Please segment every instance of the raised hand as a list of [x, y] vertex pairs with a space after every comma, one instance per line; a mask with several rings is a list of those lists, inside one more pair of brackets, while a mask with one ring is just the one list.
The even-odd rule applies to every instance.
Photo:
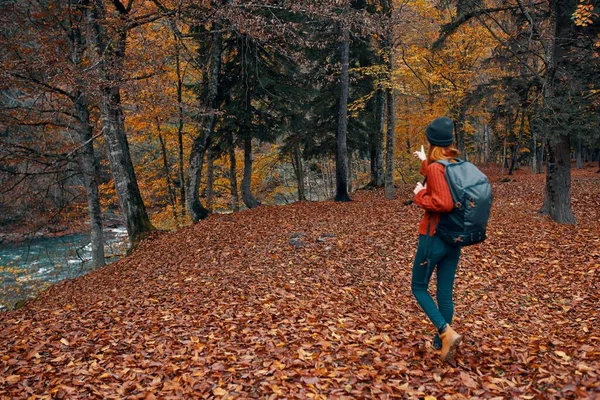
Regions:
[[413, 154], [414, 156], [418, 158], [422, 161], [426, 160], [427, 157], [425, 152], [424, 147], [422, 144], [421, 147], [420, 151], [415, 151]]

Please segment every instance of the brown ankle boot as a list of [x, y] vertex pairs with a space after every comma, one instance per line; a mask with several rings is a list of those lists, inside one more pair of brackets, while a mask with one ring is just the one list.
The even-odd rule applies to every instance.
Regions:
[[457, 333], [452, 329], [450, 325], [447, 325], [445, 331], [439, 335], [442, 341], [441, 357], [443, 361], [451, 363], [455, 360], [454, 359], [455, 353], [463, 337]]

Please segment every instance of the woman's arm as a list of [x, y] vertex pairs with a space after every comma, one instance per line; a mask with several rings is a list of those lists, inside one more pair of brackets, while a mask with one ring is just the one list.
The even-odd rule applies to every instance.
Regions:
[[422, 162], [420, 170], [420, 174], [424, 176], [426, 176], [427, 172], [428, 164], [427, 160], [422, 160]]
[[[427, 179], [425, 188], [417, 193], [414, 198], [414, 203], [428, 211], [437, 212], [451, 212], [454, 206], [454, 202], [445, 175], [445, 168], [442, 164], [436, 163], [432, 163], [430, 166], [426, 167], [426, 179]], [[426, 165], [426, 161], [423, 161], [423, 165]]]

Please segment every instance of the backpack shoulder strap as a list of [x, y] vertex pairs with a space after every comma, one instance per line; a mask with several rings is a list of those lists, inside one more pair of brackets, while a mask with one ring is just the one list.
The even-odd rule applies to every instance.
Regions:
[[[445, 166], [449, 166], [447, 165], [451, 164], [450, 159], [441, 159], [443, 160], [439, 160], [433, 161], [439, 163]], [[453, 160], [455, 160], [457, 164], [458, 163], [464, 162], [463, 160], [458, 158], [454, 158]]]
[[[441, 159], [443, 160], [438, 160], [434, 161], [434, 163], [438, 163], [446, 167], [450, 164], [452, 164], [449, 159]], [[462, 162], [464, 161], [458, 158], [454, 158], [454, 160], [458, 163]], [[426, 177], [425, 180], [423, 182], [424, 185], [426, 181]]]

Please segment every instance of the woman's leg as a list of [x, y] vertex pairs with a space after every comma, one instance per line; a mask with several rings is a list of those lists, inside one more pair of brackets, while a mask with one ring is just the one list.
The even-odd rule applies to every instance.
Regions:
[[[420, 264], [426, 259], [427, 236], [420, 235], [415, 259], [413, 264], [411, 288], [413, 294], [418, 303], [427, 315], [438, 331], [444, 327], [447, 322], [438, 308], [433, 299], [427, 290], [433, 269]], [[429, 259], [432, 266], [435, 266], [445, 256], [446, 248], [445, 244], [438, 238], [434, 236], [429, 238]]]
[[461, 248], [446, 245], [447, 249], [446, 255], [438, 262], [437, 269], [437, 286], [436, 297], [439, 310], [444, 319], [448, 324], [452, 324], [454, 311], [453, 292], [454, 281], [461, 252]]

